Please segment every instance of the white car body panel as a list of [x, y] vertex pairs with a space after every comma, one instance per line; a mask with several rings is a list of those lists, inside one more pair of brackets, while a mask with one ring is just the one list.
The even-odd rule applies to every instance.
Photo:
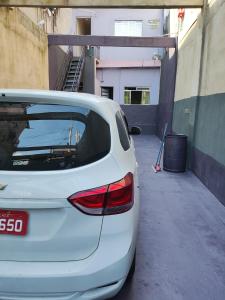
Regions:
[[[114, 295], [119, 291], [123, 284], [129, 271], [135, 251], [139, 210], [139, 197], [137, 171], [137, 166], [132, 138], [129, 150], [124, 151], [120, 143], [115, 114], [120, 108], [118, 104], [110, 100], [86, 94], [23, 90], [0, 90], [0, 101], [4, 101], [3, 93], [7, 97], [7, 101], [33, 101], [40, 103], [71, 105], [86, 107], [96, 112], [109, 123], [111, 135], [111, 150], [105, 157], [93, 163], [73, 169], [54, 171], [0, 171], [0, 183], [7, 183], [7, 189], [0, 191], [0, 209], [19, 209], [28, 211], [30, 215], [30, 223], [29, 234], [21, 239], [14, 236], [0, 235], [1, 250], [0, 255], [0, 299], [49, 299], [105, 299]], [[129, 171], [134, 175], [134, 205], [129, 211], [121, 214], [108, 216], [92, 216], [86, 215], [75, 208], [68, 202], [67, 198], [76, 192], [116, 182], [125, 176]]]

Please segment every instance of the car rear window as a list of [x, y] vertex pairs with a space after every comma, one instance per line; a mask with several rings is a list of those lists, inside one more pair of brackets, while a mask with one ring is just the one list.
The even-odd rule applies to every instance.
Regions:
[[75, 106], [44, 104], [21, 102], [10, 103], [8, 102], [0, 102], [0, 170], [40, 171], [59, 170], [74, 168], [92, 163], [104, 157], [109, 153], [111, 140], [110, 135], [110, 129], [108, 123], [99, 115], [95, 112], [86, 108]]

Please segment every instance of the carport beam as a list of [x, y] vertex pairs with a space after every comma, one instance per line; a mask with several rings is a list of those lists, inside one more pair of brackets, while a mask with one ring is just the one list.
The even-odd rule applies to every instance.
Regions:
[[190, 7], [194, 8], [195, 7], [203, 7], [203, 0], [113, 0], [109, 1], [101, 0], [35, 0], [37, 1], [29, 0], [0, 0], [0, 6], [13, 7], [13, 6], [18, 7], [56, 7], [63, 8], [67, 7], [76, 8], [173, 8]]
[[121, 47], [140, 47], [161, 48], [176, 48], [176, 39], [168, 37], [129, 37], [107, 36], [99, 36], [65, 35], [55, 34], [53, 35], [48, 35], [48, 40], [49, 46], [56, 45], [79, 46], [88, 46]]

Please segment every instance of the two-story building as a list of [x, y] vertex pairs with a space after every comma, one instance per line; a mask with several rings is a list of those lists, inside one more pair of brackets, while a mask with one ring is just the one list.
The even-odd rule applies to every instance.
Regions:
[[[100, 47], [98, 54], [98, 59], [96, 65], [96, 82], [95, 93], [115, 100], [122, 104], [146, 104], [157, 105], [159, 96], [160, 71], [162, 51], [161, 49], [145, 48]], [[120, 36], [142, 37], [159, 36], [163, 34], [163, 10], [137, 9], [77, 9], [73, 11], [75, 23], [74, 34], [83, 35]]]

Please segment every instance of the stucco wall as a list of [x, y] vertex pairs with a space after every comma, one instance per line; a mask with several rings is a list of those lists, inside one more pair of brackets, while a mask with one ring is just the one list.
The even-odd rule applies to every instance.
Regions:
[[[162, 34], [163, 30], [163, 15], [162, 10], [158, 9], [153, 10], [149, 9], [94, 9], [86, 10], [88, 9], [74, 9], [74, 18], [75, 22], [77, 17], [91, 17], [91, 35], [107, 35], [114, 36], [114, 24], [116, 20], [130, 20], [143, 21], [143, 36], [158, 36]], [[135, 48], [101, 47], [100, 52], [100, 58], [104, 60], [146, 60], [151, 60], [154, 54], [162, 53], [162, 51], [158, 49], [150, 48]], [[158, 19], [160, 23], [158, 27], [154, 29], [152, 29], [148, 21]]]
[[195, 24], [192, 26], [182, 41], [178, 44], [178, 55], [177, 74], [179, 74], [176, 79], [176, 83], [175, 100], [176, 101], [194, 96], [196, 96], [198, 91], [198, 85], [200, 64], [201, 50], [201, 44], [202, 24], [202, 20], [200, 17]]
[[[47, 33], [69, 34], [73, 34], [74, 32], [74, 24], [75, 22], [73, 18], [73, 9], [69, 8], [58, 9], [54, 11], [54, 15], [51, 13], [49, 16], [49, 10], [45, 8], [31, 7], [21, 7], [20, 10], [34, 22], [40, 28]], [[61, 48], [65, 51], [67, 51], [68, 47], [69, 46], [58, 46]]]
[[[179, 43], [178, 48], [178, 53], [177, 74], [176, 78], [175, 101], [174, 110], [173, 127], [174, 131], [182, 133], [188, 135], [189, 139], [189, 145], [191, 144], [193, 139], [194, 133], [193, 133], [195, 121], [195, 114], [196, 98], [198, 93], [199, 77], [200, 68], [201, 52], [202, 30], [202, 17], [198, 17], [200, 18], [195, 22], [186, 35], [183, 40]], [[181, 100], [185, 99], [185, 103]]]
[[99, 85], [103, 86], [112, 86], [114, 89], [114, 99], [120, 103], [120, 104], [124, 104], [124, 87], [150, 87], [150, 104], [154, 105], [158, 104], [159, 93], [160, 73], [160, 68], [152, 69], [147, 69], [149, 68], [143, 69], [137, 68], [125, 69], [121, 69], [97, 69], [97, 80]]
[[[55, 19], [52, 14], [50, 16], [46, 10], [46, 9], [42, 8], [21, 7], [20, 10], [27, 16], [37, 25], [38, 25], [48, 33], [57, 33], [68, 34], [73, 32], [73, 28], [74, 24], [73, 19], [72, 13], [73, 15], [73, 10], [70, 8], [57, 9], [55, 12]], [[44, 23], [39, 24], [42, 20]], [[53, 21], [54, 18], [54, 23]]]
[[32, 21], [17, 8], [12, 9], [0, 8], [0, 65], [0, 88], [29, 88], [48, 89], [49, 85], [48, 76], [48, 45], [46, 36]]
[[[179, 48], [177, 76], [173, 128], [175, 132], [187, 134], [189, 138], [190, 152], [190, 166], [203, 181], [218, 197], [225, 205], [225, 187], [224, 183], [225, 173], [225, 75], [224, 59], [225, 55], [225, 2], [222, 0], [211, 1], [206, 13], [205, 41], [203, 47], [203, 52], [201, 53], [202, 27], [203, 22], [201, 16], [186, 36]], [[199, 65], [201, 55], [203, 55], [202, 66], [202, 73], [199, 75]], [[198, 95], [198, 90], [199, 76], [203, 76], [200, 81], [200, 95]]]
[[49, 58], [49, 89], [54, 90], [61, 90], [63, 87], [64, 81], [67, 71], [68, 66], [70, 62], [70, 57], [66, 52], [65, 53], [61, 47], [52, 45], [53, 46], [50, 46], [48, 50]]

